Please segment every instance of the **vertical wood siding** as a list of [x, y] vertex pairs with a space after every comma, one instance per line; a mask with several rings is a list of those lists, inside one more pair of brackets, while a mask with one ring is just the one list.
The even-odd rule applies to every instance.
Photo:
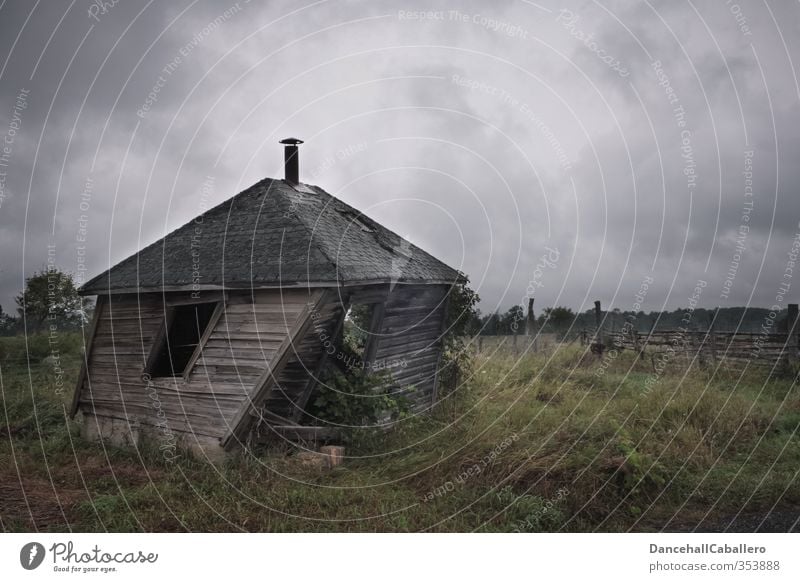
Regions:
[[393, 379], [403, 393], [411, 387], [415, 389], [407, 394], [415, 410], [425, 409], [432, 404], [437, 366], [439, 360], [442, 323], [445, 313], [445, 299], [447, 288], [443, 286], [421, 285], [397, 285], [387, 299], [375, 355], [375, 364], [389, 367]]

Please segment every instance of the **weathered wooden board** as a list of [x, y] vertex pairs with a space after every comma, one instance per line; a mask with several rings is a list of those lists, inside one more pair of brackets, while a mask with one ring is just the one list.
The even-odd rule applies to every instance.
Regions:
[[[251, 407], [259, 408], [269, 396], [278, 381], [283, 370], [291, 358], [294, 352], [293, 346], [306, 335], [308, 329], [313, 326], [314, 319], [313, 315], [318, 311], [323, 303], [323, 297], [329, 296], [328, 292], [322, 291], [313, 291], [304, 295], [297, 293], [291, 294], [297, 303], [303, 306], [287, 330], [286, 337], [267, 367], [247, 396], [242, 407], [233, 419], [222, 438], [222, 446], [228, 449], [240, 442], [251, 428], [253, 419], [249, 412]], [[278, 298], [283, 301], [284, 295]], [[267, 303], [270, 301], [261, 301]]]
[[394, 288], [387, 300], [382, 325], [375, 352], [375, 362], [387, 364], [397, 391], [414, 386], [414, 393], [408, 398], [416, 411], [430, 406], [434, 397], [437, 365], [439, 361], [442, 326], [444, 320], [447, 286], [399, 286]]
[[[160, 409], [174, 430], [191, 432], [219, 438], [224, 435], [247, 401], [252, 391], [287, 337], [287, 331], [306, 307], [310, 294], [301, 289], [283, 293], [277, 290], [234, 293], [234, 300], [212, 318], [211, 326], [200, 342], [202, 346], [188, 366], [185, 377], [151, 379], [149, 385], [143, 378], [147, 360], [164, 329], [164, 323], [171, 306], [191, 302], [191, 296], [170, 297], [159, 294], [113, 296], [106, 309], [98, 311], [93, 349], [88, 351], [86, 381], [76, 396], [76, 407], [93, 414], [155, 425], [162, 420], [157, 414]], [[201, 298], [203, 302], [216, 300], [210, 296]]]

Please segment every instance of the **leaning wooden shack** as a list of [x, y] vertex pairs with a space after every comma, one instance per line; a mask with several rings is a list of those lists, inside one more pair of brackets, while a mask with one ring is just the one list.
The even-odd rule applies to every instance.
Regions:
[[441, 338], [450, 288], [462, 277], [458, 272], [316, 186], [298, 183], [297, 140], [286, 141], [286, 180], [264, 179], [84, 284], [80, 293], [98, 298], [90, 330], [84, 362], [75, 391], [72, 414], [82, 413], [85, 435], [122, 444], [136, 444], [142, 436], [169, 438], [210, 457], [264, 438], [313, 439], [330, 427], [308, 423], [306, 408], [319, 385], [320, 370], [336, 355], [346, 314], [356, 306], [364, 306], [370, 313], [361, 367], [386, 370], [393, 390], [408, 390], [413, 410], [422, 412], [436, 401]]

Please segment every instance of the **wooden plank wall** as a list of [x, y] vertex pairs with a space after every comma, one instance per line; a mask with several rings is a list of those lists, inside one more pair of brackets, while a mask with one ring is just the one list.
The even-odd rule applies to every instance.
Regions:
[[157, 294], [116, 296], [112, 298], [99, 321], [89, 362], [87, 377], [79, 396], [79, 409], [88, 414], [124, 420], [134, 426], [142, 424], [157, 426], [164, 420], [157, 415], [159, 408], [164, 412], [170, 431], [220, 438], [224, 435], [257, 380], [267, 368], [288, 331], [295, 323], [309, 296], [306, 290], [258, 291], [254, 296], [249, 292], [232, 297], [209, 337], [206, 345], [187, 378], [152, 378], [149, 385], [142, 376], [147, 358], [163, 325], [166, 312], [163, 295]]
[[148, 295], [122, 295], [109, 297], [98, 322], [89, 359], [85, 383], [79, 387], [78, 410], [108, 418], [129, 419], [135, 424], [138, 418], [152, 415], [154, 411], [141, 378], [143, 369], [152, 344], [162, 325], [164, 317], [164, 307], [160, 297]]
[[301, 341], [294, 346], [295, 354], [279, 376], [279, 381], [266, 402], [262, 412], [267, 419], [275, 415], [296, 422], [302, 419], [304, 410], [318, 385], [316, 378], [327, 359], [337, 358], [340, 326], [346, 310], [351, 304], [374, 303], [382, 305], [382, 310], [375, 333], [375, 342], [370, 347], [373, 363], [378, 365], [403, 364], [388, 369], [398, 393], [412, 386], [416, 389], [408, 394], [414, 410], [424, 410], [430, 406], [434, 397], [435, 377], [440, 351], [439, 343], [445, 310], [444, 301], [448, 289], [444, 286], [416, 285], [397, 285], [390, 293], [388, 284], [352, 288], [331, 295], [313, 316], [314, 322]]
[[265, 404], [266, 409], [289, 420], [298, 421], [302, 416], [319, 373], [321, 361], [335, 352], [334, 339], [334, 329], [344, 315], [345, 306], [335, 294], [330, 294], [331, 300], [323, 304], [311, 315], [312, 323], [301, 340], [291, 345], [292, 356], [278, 377], [278, 382], [271, 392]]
[[[409, 393], [413, 409], [420, 410], [430, 407], [434, 396], [435, 379], [440, 350], [440, 340], [445, 309], [446, 287], [437, 285], [397, 285], [387, 298], [375, 356], [375, 364], [389, 366], [393, 381], [403, 390], [413, 386], [415, 390]], [[392, 366], [399, 361], [402, 365]]]

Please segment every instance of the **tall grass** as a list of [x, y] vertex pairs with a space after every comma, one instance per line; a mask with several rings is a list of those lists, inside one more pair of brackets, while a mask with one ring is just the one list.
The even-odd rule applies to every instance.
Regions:
[[[429, 415], [407, 419], [391, 432], [356, 440], [344, 465], [328, 473], [303, 465], [288, 447], [247, 452], [218, 467], [182, 454], [176, 463], [167, 463], [154, 446], [145, 444], [138, 449], [119, 449], [82, 441], [73, 422], [64, 419], [64, 406], [70, 395], [56, 395], [46, 364], [13, 370], [3, 365], [3, 414], [0, 424], [0, 462], [5, 468], [0, 486], [11, 493], [0, 504], [3, 529], [16, 530], [205, 531], [619, 531], [701, 527], [715, 530], [736, 514], [762, 516], [775, 506], [780, 513], [800, 506], [796, 477], [800, 461], [800, 398], [792, 379], [767, 378], [763, 373], [691, 368], [676, 359], [654, 384], [652, 364], [625, 352], [606, 364], [573, 345], [548, 354], [478, 358], [462, 386], [446, 396]], [[52, 507], [53, 490], [58, 494], [59, 506]]]

